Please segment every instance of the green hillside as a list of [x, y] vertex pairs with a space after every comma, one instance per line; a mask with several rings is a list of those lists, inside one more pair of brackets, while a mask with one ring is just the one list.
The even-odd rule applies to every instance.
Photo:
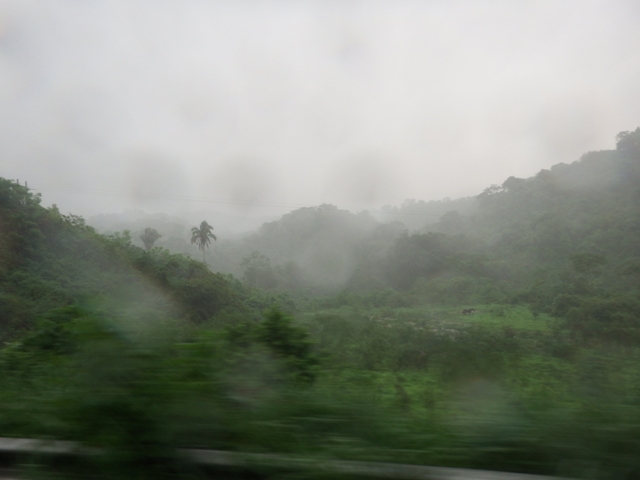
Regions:
[[6, 338], [20, 331], [28, 330], [39, 316], [59, 307], [84, 303], [108, 310], [113, 316], [131, 319], [149, 319], [184, 318], [194, 322], [202, 322], [215, 316], [224, 310], [244, 308], [231, 284], [221, 276], [211, 272], [200, 263], [182, 255], [174, 255], [165, 250], [153, 249], [148, 252], [132, 245], [130, 235], [126, 232], [108, 236], [99, 235], [79, 217], [72, 215], [63, 215], [54, 207], [47, 209], [40, 205], [40, 197], [21, 185], [5, 179], [0, 179], [0, 334]]
[[216, 246], [219, 262], [249, 285], [269, 290], [321, 294], [366, 295], [389, 288], [399, 294], [393, 297], [409, 305], [430, 303], [449, 304], [506, 302], [530, 305], [538, 311], [549, 312], [557, 296], [597, 292], [602, 295], [631, 294], [637, 291], [637, 271], [640, 264], [640, 248], [637, 241], [640, 231], [640, 154], [637, 146], [640, 129], [618, 135], [616, 150], [587, 153], [573, 164], [559, 164], [528, 179], [509, 178], [501, 185], [493, 185], [474, 198], [436, 202], [406, 202], [402, 207], [386, 209], [402, 218], [412, 214], [423, 222], [419, 228], [410, 230], [400, 222], [382, 223], [366, 212], [355, 214], [330, 205], [299, 209], [263, 226], [245, 239]]

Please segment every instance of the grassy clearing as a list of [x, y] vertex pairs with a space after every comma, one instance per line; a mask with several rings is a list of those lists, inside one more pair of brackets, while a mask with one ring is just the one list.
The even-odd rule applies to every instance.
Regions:
[[449, 312], [458, 321], [470, 324], [478, 324], [495, 327], [508, 327], [519, 330], [549, 331], [550, 325], [555, 319], [546, 315], [541, 315], [535, 316], [529, 308], [523, 306], [505, 305], [483, 305], [469, 308], [475, 308], [475, 312], [470, 315], [463, 315], [460, 309]]
[[[424, 328], [433, 328], [437, 327], [458, 329], [467, 326], [475, 326], [504, 328], [508, 327], [516, 330], [548, 332], [555, 319], [543, 314], [536, 316], [527, 307], [510, 305], [477, 305], [461, 308], [424, 306], [409, 308], [405, 307], [395, 308], [374, 308], [366, 310], [352, 307], [345, 307], [330, 309], [325, 309], [303, 313], [299, 317], [303, 323], [310, 324], [319, 316], [333, 316], [340, 317], [347, 321], [358, 319], [362, 320], [366, 319], [386, 326]], [[467, 308], [472, 308], [476, 311], [469, 315], [465, 315], [461, 312]]]

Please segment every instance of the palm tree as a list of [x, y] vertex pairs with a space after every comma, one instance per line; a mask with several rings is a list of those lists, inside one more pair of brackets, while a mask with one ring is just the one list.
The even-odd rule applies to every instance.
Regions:
[[191, 243], [198, 245], [199, 249], [203, 252], [203, 262], [206, 266], [205, 254], [205, 250], [208, 246], [211, 241], [210, 239], [217, 240], [216, 236], [212, 233], [213, 227], [205, 221], [200, 223], [200, 227], [193, 227], [191, 230], [192, 234]]
[[152, 248], [155, 241], [159, 239], [162, 235], [153, 228], [147, 227], [142, 235], [140, 235], [140, 238], [143, 242], [146, 250], [148, 251]]

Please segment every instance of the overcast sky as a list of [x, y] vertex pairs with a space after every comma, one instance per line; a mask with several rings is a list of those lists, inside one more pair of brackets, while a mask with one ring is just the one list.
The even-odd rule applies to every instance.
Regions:
[[586, 151], [613, 148], [617, 132], [640, 127], [640, 4], [637, 0], [463, 1], [123, 0], [0, 0], [0, 176], [26, 181], [43, 194], [45, 206], [55, 202], [64, 210], [85, 215], [134, 207], [148, 211], [213, 210], [227, 204], [240, 215], [328, 203], [352, 209], [374, 208], [411, 198], [427, 200], [474, 195], [510, 176], [527, 177], [556, 163], [576, 161]]

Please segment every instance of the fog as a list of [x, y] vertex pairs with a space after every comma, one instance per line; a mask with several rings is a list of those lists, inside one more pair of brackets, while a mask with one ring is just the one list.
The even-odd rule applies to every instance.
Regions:
[[109, 0], [86, 2], [43, 0], [0, 0], [0, 176], [24, 181], [43, 195], [45, 204], [57, 203], [61, 210], [88, 216], [131, 209], [195, 218], [204, 215], [217, 228], [216, 218], [236, 218], [245, 229], [298, 207], [329, 203], [354, 210], [376, 210], [411, 198], [427, 200], [475, 195], [510, 176], [527, 177], [558, 163], [575, 161], [585, 152], [613, 147], [616, 133], [640, 126], [640, 29], [640, 7], [636, 1], [454, 2], [387, 1], [299, 2]]

